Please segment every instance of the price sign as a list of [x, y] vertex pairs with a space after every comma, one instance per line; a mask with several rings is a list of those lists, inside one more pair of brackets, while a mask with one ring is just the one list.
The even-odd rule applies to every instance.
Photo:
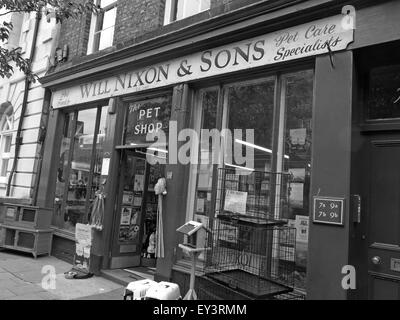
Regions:
[[313, 222], [315, 223], [319, 223], [339, 225], [343, 226], [344, 224], [343, 214], [344, 210], [344, 198], [322, 197], [314, 197], [314, 201]]

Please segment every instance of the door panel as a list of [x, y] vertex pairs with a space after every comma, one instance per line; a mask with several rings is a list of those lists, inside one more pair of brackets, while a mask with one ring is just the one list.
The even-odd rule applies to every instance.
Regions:
[[397, 268], [396, 261], [400, 261], [400, 138], [398, 134], [376, 134], [369, 138], [369, 162], [370, 166], [368, 172], [366, 173], [369, 177], [369, 205], [368, 244], [369, 298], [374, 299], [400, 299], [400, 268]]
[[131, 267], [140, 265], [144, 224], [143, 209], [145, 194], [145, 189], [148, 166], [145, 158], [138, 157], [134, 152], [124, 151], [122, 158], [122, 162], [120, 170], [120, 184], [118, 192], [114, 226], [114, 231], [111, 264], [111, 268]]

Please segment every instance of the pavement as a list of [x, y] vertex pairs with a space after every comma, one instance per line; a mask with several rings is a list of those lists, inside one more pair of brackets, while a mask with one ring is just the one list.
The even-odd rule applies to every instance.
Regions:
[[72, 269], [72, 265], [68, 263], [51, 256], [42, 256], [35, 259], [31, 255], [18, 252], [0, 249], [0, 300], [122, 300], [123, 288], [120, 284], [111, 281], [101, 277], [94, 276], [87, 279], [66, 279], [64, 273]]

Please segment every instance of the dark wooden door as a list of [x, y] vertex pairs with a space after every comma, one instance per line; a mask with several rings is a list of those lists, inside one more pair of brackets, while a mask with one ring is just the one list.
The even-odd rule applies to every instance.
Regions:
[[368, 159], [364, 159], [368, 164], [368, 169], [366, 173], [369, 189], [367, 202], [369, 207], [368, 236], [367, 234], [368, 246], [368, 294], [370, 299], [396, 299], [400, 300], [400, 134], [379, 133], [368, 136]]

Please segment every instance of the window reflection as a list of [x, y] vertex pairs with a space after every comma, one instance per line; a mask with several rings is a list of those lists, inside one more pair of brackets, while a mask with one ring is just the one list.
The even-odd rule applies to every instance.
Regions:
[[76, 223], [84, 222], [83, 221], [86, 211], [86, 207], [87, 189], [89, 182], [92, 154], [93, 144], [95, 129], [97, 109], [90, 109], [79, 112], [75, 132], [73, 138], [73, 153], [70, 170], [67, 201], [65, 209], [64, 222], [64, 229], [70, 230], [74, 230]]
[[368, 119], [379, 119], [400, 118], [400, 65], [395, 65], [393, 66], [388, 66], [376, 68], [371, 70], [369, 80], [370, 83], [368, 92], [369, 96], [367, 101], [368, 111]]
[[[57, 177], [55, 197], [55, 209], [56, 213], [53, 217], [53, 224], [59, 228], [74, 232], [76, 223], [86, 223], [90, 218], [91, 205], [94, 199], [96, 191], [100, 190], [102, 183], [101, 178], [102, 170], [104, 142], [106, 131], [107, 107], [84, 110], [70, 113], [65, 115], [63, 135], [61, 144], [59, 166], [57, 170]], [[97, 133], [96, 130], [96, 122], [99, 121]], [[101, 113], [98, 118], [99, 111]]]
[[[242, 139], [233, 138], [234, 144], [232, 150], [232, 155], [234, 155], [234, 148], [241, 144], [242, 155], [246, 155], [246, 146], [252, 148], [254, 152], [254, 169], [262, 171], [271, 171], [272, 147], [272, 136], [273, 120], [274, 100], [275, 80], [272, 78], [258, 83], [247, 84], [235, 86], [228, 89], [228, 110], [229, 114], [228, 121], [228, 128], [232, 131], [238, 129], [242, 129]], [[247, 141], [245, 133], [247, 129], [254, 129], [254, 141]], [[232, 163], [224, 163], [229, 166], [231, 164], [241, 167], [242, 166], [249, 167], [244, 163], [239, 163], [237, 157], [233, 156]]]
[[283, 212], [283, 218], [289, 219], [289, 224], [295, 226], [297, 231], [296, 242], [296, 270], [295, 279], [297, 287], [305, 289], [305, 283], [308, 247], [308, 233], [310, 202], [311, 151], [312, 141], [312, 113], [313, 91], [313, 70], [305, 71], [287, 75], [282, 79], [285, 90], [285, 109], [284, 150], [283, 163], [284, 171], [291, 173], [291, 177], [289, 193], [289, 210]]
[[[213, 154], [215, 146], [212, 145], [211, 140], [207, 136], [203, 136], [201, 141], [199, 153], [199, 161], [197, 177], [196, 200], [195, 213], [201, 215], [212, 216], [211, 211], [212, 178], [213, 176]], [[201, 129], [206, 129], [211, 130], [216, 128], [217, 107], [218, 101], [218, 90], [214, 91], [207, 91], [202, 93], [202, 122]]]

